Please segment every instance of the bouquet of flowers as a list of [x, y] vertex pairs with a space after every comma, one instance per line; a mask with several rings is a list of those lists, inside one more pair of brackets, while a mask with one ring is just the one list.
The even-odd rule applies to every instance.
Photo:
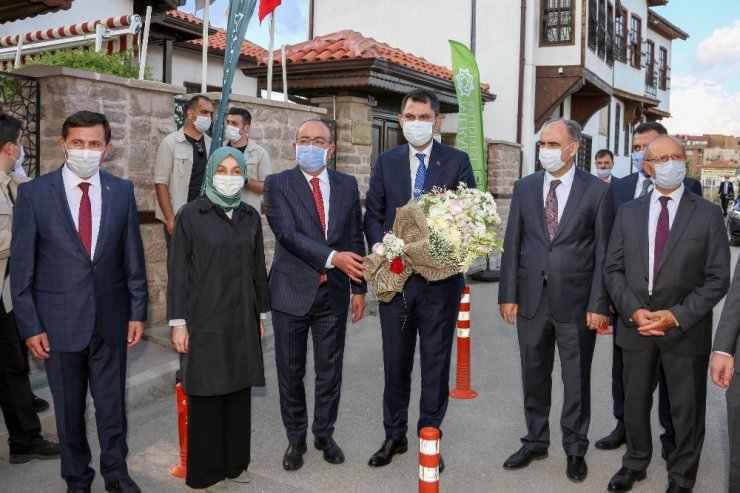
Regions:
[[403, 289], [405, 282], [412, 273], [416, 273], [430, 281], [438, 281], [466, 271], [475, 259], [501, 247], [501, 241], [492, 229], [501, 222], [493, 197], [488, 193], [466, 187], [464, 183], [460, 183], [458, 190], [447, 190], [436, 188], [397, 210], [393, 233], [387, 233], [373, 254], [366, 257], [365, 263], [368, 267], [365, 276], [372, 286], [379, 300], [387, 302]]

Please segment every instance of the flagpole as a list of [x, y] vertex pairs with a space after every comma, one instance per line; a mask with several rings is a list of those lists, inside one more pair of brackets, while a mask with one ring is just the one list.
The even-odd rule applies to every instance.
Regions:
[[203, 38], [202, 57], [201, 89], [201, 93], [207, 92], [207, 64], [209, 41], [208, 43], [209, 23], [209, 6], [210, 2], [209, 0], [205, 0], [204, 5], [203, 28], [202, 34]]
[[143, 80], [144, 78], [148, 45], [149, 36], [151, 19], [152, 12], [152, 8], [149, 4], [146, 8], [145, 26], [143, 36], [143, 45], [142, 49], [140, 53], [139, 61], [140, 65], [139, 70], [139, 80]]
[[275, 30], [275, 15], [274, 10], [270, 15], [270, 34], [268, 50], [269, 55], [267, 75], [267, 99], [270, 100], [271, 98], [272, 87], [273, 65], [274, 34]]
[[281, 47], [281, 54], [282, 76], [282, 89], [284, 97], [284, 101], [288, 101], [287, 75], [286, 46], [284, 43]]

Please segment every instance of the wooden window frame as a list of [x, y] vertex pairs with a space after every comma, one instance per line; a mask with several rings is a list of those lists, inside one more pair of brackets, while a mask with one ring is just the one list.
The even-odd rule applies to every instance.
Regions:
[[[541, 0], [540, 19], [540, 28], [539, 47], [558, 46], [567, 46], [575, 44], [575, 0]], [[570, 24], [560, 24], [561, 16], [558, 14], [558, 24], [548, 27], [548, 13], [553, 12], [560, 14], [569, 11], [570, 17]], [[560, 40], [561, 29], [570, 28], [569, 40]], [[558, 39], [553, 41], [548, 38], [548, 32], [554, 28]], [[550, 2], [556, 3], [558, 7], [549, 7]], [[569, 7], [562, 6], [565, 2], [569, 3]]]
[[588, 28], [588, 34], [587, 41], [589, 49], [596, 54], [598, 47], [598, 33], [599, 29], [598, 18], [598, 11], [600, 0], [589, 0], [587, 4], [588, 6], [588, 18], [587, 22]]
[[[642, 18], [635, 14], [633, 12], [630, 17], [629, 43], [630, 49], [630, 65], [635, 68], [640, 69], [642, 66]], [[637, 30], [633, 29], [633, 21], [636, 21]]]
[[606, 62], [609, 67], [613, 66], [615, 58], [614, 43], [614, 28], [615, 30], [614, 6], [611, 2], [607, 2], [607, 21], [606, 28], [607, 26], [606, 39]]
[[658, 82], [660, 90], [666, 91], [668, 86], [667, 82], [668, 78], [667, 76], [668, 68], [668, 51], [664, 46], [659, 47], [658, 70]]
[[598, 15], [597, 20], [598, 24], [597, 29], [597, 56], [603, 60], [606, 60], [607, 42], [606, 30], [607, 22], [606, 0], [598, 0]]
[[651, 40], [647, 40], [645, 44], [645, 78], [646, 88], [650, 88], [654, 90], [657, 88], [655, 65], [655, 43]]
[[623, 8], [621, 10], [621, 16], [615, 17], [615, 30], [614, 39], [615, 59], [623, 63], [627, 63], [628, 41], [628, 23], [629, 17], [627, 9]]
[[619, 143], [621, 135], [620, 134], [621, 124], [620, 119], [621, 121], [621, 106], [619, 103], [615, 103], [615, 108], [614, 131], [614, 152], [615, 156], [619, 154]]

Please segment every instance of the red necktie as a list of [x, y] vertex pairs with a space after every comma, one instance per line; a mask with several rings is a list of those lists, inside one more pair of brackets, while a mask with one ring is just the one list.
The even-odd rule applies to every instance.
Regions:
[[[324, 207], [323, 198], [320, 187], [319, 179], [317, 177], [313, 177], [310, 181], [312, 187], [314, 200], [316, 205], [322, 229], [326, 236], [326, 224]], [[326, 283], [327, 278], [326, 274], [321, 274], [320, 280], [320, 284]]]
[[82, 197], [80, 203], [78, 219], [78, 232], [83, 245], [89, 256], [91, 256], [92, 232], [91, 201], [88, 193], [89, 191], [90, 183], [83, 182], [78, 185], [82, 191]]
[[659, 214], [656, 230], [654, 247], [653, 286], [660, 265], [661, 259], [669, 234], [669, 216], [667, 206], [668, 201], [672, 199], [667, 196], [661, 196], [659, 199], [661, 203], [661, 210]]

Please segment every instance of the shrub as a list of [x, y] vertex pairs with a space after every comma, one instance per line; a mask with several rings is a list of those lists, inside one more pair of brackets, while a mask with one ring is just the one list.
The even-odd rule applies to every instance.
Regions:
[[[32, 64], [62, 66], [99, 73], [137, 79], [139, 74], [139, 64], [133, 61], [132, 52], [107, 54], [102, 52], [95, 52], [91, 46], [72, 49], [64, 49], [51, 52], [44, 52], [32, 58], [28, 57], [24, 65], [34, 65]], [[143, 79], [154, 80], [150, 68], [146, 67]]]

